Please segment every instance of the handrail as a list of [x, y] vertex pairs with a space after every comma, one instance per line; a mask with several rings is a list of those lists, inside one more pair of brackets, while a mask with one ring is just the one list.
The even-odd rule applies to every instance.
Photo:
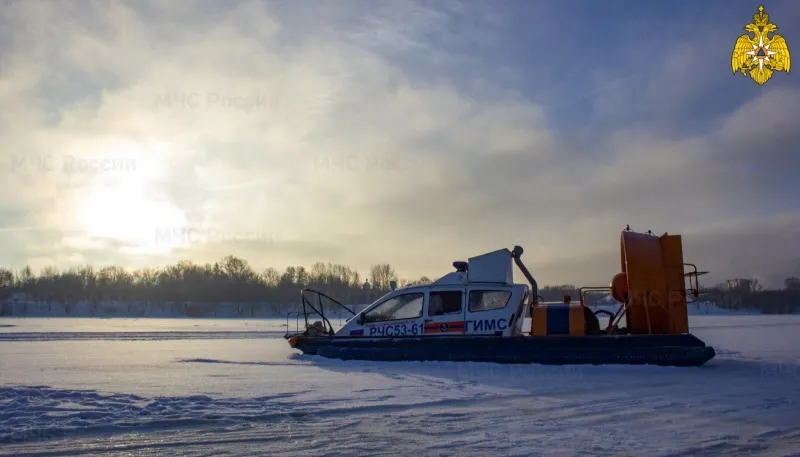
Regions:
[[596, 291], [609, 291], [612, 289], [609, 287], [582, 287], [580, 288], [579, 289], [580, 303], [583, 307], [584, 306], [585, 300], [585, 292]]
[[[684, 272], [684, 277], [689, 277], [689, 291], [694, 291], [693, 296], [694, 294], [695, 299], [692, 303], [699, 301], [700, 290], [699, 287], [699, 276], [704, 275], [708, 273], [708, 271], [698, 271], [697, 266], [691, 263], [683, 263], [684, 267], [688, 266], [693, 268], [693, 271], [688, 272]], [[692, 280], [694, 280], [694, 284], [692, 284]]]
[[[693, 268], [695, 270], [688, 273], [684, 272], [684, 277], [689, 277], [689, 290], [694, 289], [699, 296], [699, 290], [698, 271], [696, 265], [689, 263], [683, 263], [684, 267], [688, 266]], [[695, 284], [691, 283], [694, 278]]]
[[299, 333], [299, 327], [298, 325], [299, 315], [302, 313], [298, 311], [294, 311], [292, 312], [287, 313], [286, 320], [286, 332], [285, 336], [290, 334], [289, 333], [289, 318], [292, 316], [296, 316], [298, 319], [296, 319], [296, 333]]

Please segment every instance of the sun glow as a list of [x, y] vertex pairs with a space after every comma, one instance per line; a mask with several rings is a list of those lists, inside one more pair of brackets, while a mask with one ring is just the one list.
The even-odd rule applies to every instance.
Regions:
[[157, 159], [152, 159], [147, 164], [138, 159], [132, 170], [112, 170], [93, 178], [84, 197], [80, 199], [75, 216], [79, 227], [86, 237], [93, 239], [104, 239], [124, 245], [123, 250], [130, 253], [149, 254], [159, 254], [168, 253], [174, 246], [158, 234], [165, 232], [173, 232], [183, 230], [186, 222], [183, 212], [169, 201], [158, 198], [155, 194], [154, 179], [163, 174]]
[[145, 186], [128, 183], [121, 183], [110, 185], [95, 185], [79, 207], [78, 216], [84, 231], [89, 237], [108, 239], [121, 242], [140, 252], [166, 253], [173, 247], [168, 243], [160, 243], [158, 234], [166, 230], [173, 231], [182, 229], [185, 223], [182, 212], [169, 202], [155, 200], [147, 196]]

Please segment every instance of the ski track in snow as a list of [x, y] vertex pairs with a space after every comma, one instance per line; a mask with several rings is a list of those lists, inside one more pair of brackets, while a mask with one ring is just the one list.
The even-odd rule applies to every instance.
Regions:
[[[556, 366], [413, 362], [400, 363], [341, 361], [294, 354], [282, 339], [202, 339], [162, 338], [82, 340], [65, 331], [61, 340], [0, 339], [0, 456], [104, 456], [385, 455], [644, 456], [800, 456], [800, 363], [798, 347], [800, 319], [788, 324], [749, 317], [713, 317], [698, 335], [717, 348], [718, 357], [699, 369], [622, 366]], [[756, 342], [747, 340], [755, 330], [760, 337], [761, 352], [749, 350]]]

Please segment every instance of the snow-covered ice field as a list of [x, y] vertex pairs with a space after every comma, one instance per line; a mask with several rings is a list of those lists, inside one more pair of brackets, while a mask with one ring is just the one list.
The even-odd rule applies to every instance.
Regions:
[[282, 338], [285, 320], [12, 318], [0, 319], [0, 455], [85, 456], [405, 455], [546, 456], [606, 455], [621, 456], [800, 456], [800, 316], [711, 315], [690, 317], [693, 333], [717, 349], [717, 357], [700, 369], [622, 366], [510, 366], [470, 363], [411, 363], [348, 362], [296, 355]]

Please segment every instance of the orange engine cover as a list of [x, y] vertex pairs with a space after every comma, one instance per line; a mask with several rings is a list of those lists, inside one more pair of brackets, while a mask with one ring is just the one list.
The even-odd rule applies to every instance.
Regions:
[[[627, 231], [621, 235], [621, 269], [626, 285], [616, 284], [616, 291], [623, 294], [627, 290], [629, 303], [626, 315], [628, 329], [634, 334], [673, 334], [688, 333], [688, 319], [686, 305], [686, 295], [683, 268], [682, 243], [680, 235], [665, 235], [660, 237]], [[617, 280], [618, 274], [612, 282], [612, 293]]]

